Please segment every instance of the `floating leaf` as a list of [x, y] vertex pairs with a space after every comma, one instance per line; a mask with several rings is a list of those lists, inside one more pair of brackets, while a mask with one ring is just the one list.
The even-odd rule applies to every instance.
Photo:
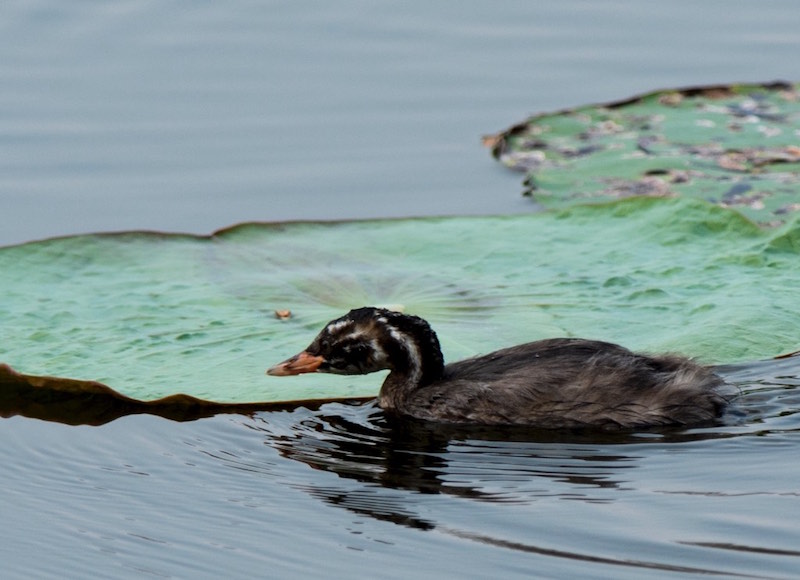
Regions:
[[373, 395], [383, 377], [306, 376], [282, 380], [264, 376], [265, 368], [306, 346], [326, 321], [360, 305], [384, 305], [428, 318], [439, 334], [447, 360], [452, 360], [522, 342], [553, 336], [579, 336], [615, 341], [637, 350], [686, 352], [710, 363], [752, 360], [796, 349], [800, 343], [800, 314], [795, 293], [800, 284], [800, 228], [796, 221], [766, 232], [734, 212], [691, 199], [638, 199], [523, 216], [443, 218], [239, 226], [207, 238], [139, 233], [62, 238], [0, 249], [1, 326], [0, 359], [25, 374], [69, 376], [102, 381], [130, 397], [150, 399], [181, 393], [217, 401], [236, 402]]
[[505, 165], [527, 173], [527, 193], [546, 207], [563, 207], [579, 202], [594, 202], [633, 196], [688, 196], [736, 209], [753, 220], [768, 225], [777, 225], [800, 208], [800, 85], [778, 82], [773, 84], [718, 86], [654, 92], [623, 101], [538, 115], [484, 141]]

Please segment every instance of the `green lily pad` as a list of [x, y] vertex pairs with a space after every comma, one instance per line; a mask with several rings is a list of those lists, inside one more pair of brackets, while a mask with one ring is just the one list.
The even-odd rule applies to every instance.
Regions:
[[705, 200], [735, 209], [758, 223], [773, 226], [784, 222], [789, 215], [800, 211], [800, 85], [779, 82], [770, 84], [717, 86], [655, 92], [617, 102], [537, 115], [487, 140], [495, 156], [508, 167], [527, 173], [526, 192], [547, 208], [635, 196], [682, 196]]
[[[0, 248], [0, 319], [2, 323], [1, 360], [19, 371], [37, 375], [57, 375], [102, 381], [128, 396], [146, 400], [181, 393], [215, 401], [240, 402], [371, 395], [377, 393], [382, 377], [307, 376], [280, 379], [263, 375], [266, 368], [305, 347], [325, 322], [358, 305], [384, 305], [428, 318], [439, 334], [447, 360], [453, 360], [505, 346], [552, 336], [579, 336], [615, 341], [637, 350], [685, 352], [709, 363], [752, 360], [799, 348], [800, 316], [796, 295], [800, 282], [800, 226], [795, 218], [781, 227], [763, 230], [737, 213], [698, 200], [635, 198], [618, 202], [522, 216], [443, 218], [239, 226], [205, 238], [141, 233], [78, 236]], [[275, 315], [280, 310], [292, 311], [287, 319]]]

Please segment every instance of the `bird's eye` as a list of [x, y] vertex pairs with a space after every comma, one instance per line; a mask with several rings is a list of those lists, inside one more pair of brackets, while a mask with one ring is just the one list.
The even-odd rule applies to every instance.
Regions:
[[349, 356], [354, 357], [364, 357], [367, 353], [367, 349], [366, 345], [360, 344], [352, 344], [350, 345], [346, 345], [343, 349], [344, 353]]

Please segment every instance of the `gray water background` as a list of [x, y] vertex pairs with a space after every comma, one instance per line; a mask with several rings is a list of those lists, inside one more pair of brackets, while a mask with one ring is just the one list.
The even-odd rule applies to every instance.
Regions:
[[531, 204], [518, 196], [520, 178], [497, 165], [480, 145], [480, 135], [499, 131], [532, 113], [621, 98], [652, 89], [699, 84], [800, 78], [800, 9], [792, 0], [672, 2], [564, 0], [556, 2], [356, 2], [192, 2], [7, 0], [0, 19], [0, 246], [63, 234], [138, 229], [207, 233], [240, 221], [529, 212]]

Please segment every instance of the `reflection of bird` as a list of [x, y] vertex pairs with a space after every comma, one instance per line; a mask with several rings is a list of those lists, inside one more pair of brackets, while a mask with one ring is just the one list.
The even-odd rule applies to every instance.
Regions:
[[569, 338], [547, 339], [500, 350], [445, 366], [436, 333], [420, 318], [373, 307], [358, 308], [327, 324], [306, 350], [267, 370], [269, 375], [282, 376], [313, 372], [344, 374], [363, 374], [386, 369], [390, 371], [381, 388], [377, 403], [388, 413], [447, 423], [499, 425], [512, 424], [551, 428], [590, 427], [617, 428], [699, 423], [712, 420], [721, 414], [729, 400], [722, 390], [724, 382], [708, 368], [674, 355], [649, 356], [632, 352], [620, 346], [603, 342]]

